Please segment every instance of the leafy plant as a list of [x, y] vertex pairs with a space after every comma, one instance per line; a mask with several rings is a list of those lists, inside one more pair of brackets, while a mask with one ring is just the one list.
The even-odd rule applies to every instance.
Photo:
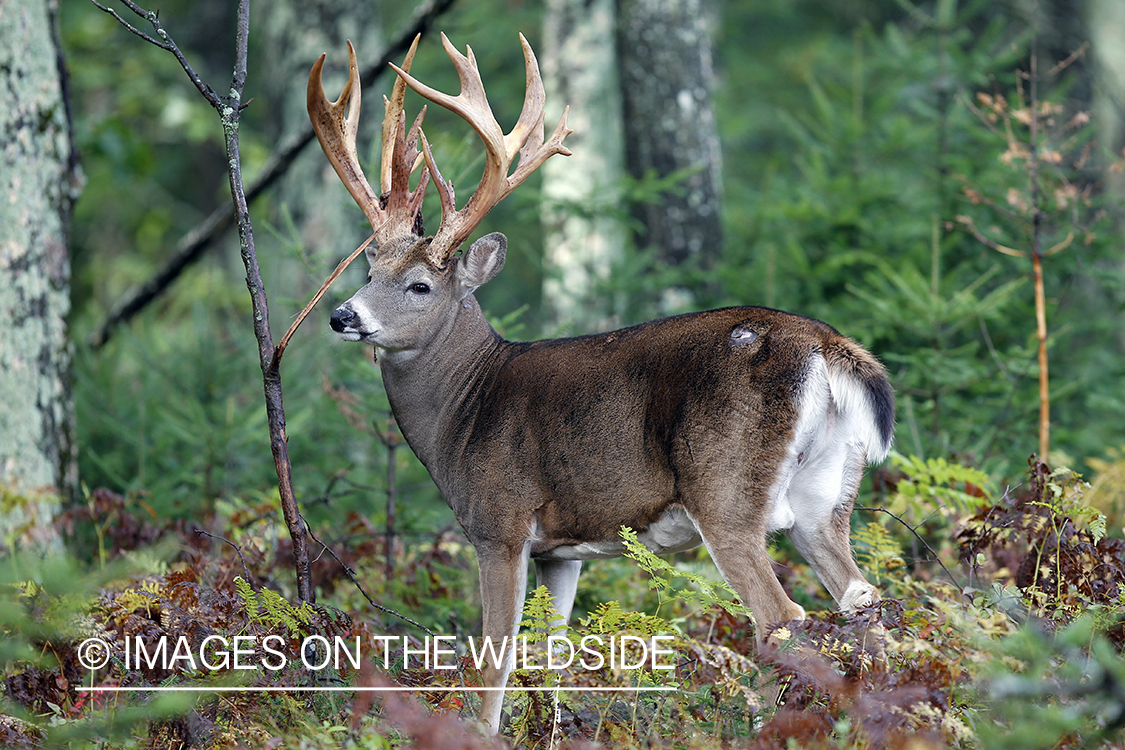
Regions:
[[[658, 593], [661, 603], [678, 600], [699, 602], [705, 607], [716, 605], [735, 615], [751, 616], [750, 611], [739, 602], [735, 601], [736, 595], [732, 589], [724, 583], [715, 583], [701, 575], [676, 567], [651, 552], [637, 540], [636, 532], [626, 526], [619, 531], [625, 548], [625, 556], [635, 561], [641, 569], [650, 575], [648, 587]], [[677, 579], [685, 579], [696, 588], [674, 584]]]

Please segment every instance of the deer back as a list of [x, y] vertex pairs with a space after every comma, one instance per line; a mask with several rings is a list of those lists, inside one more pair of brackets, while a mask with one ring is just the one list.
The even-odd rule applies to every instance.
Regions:
[[889, 444], [893, 405], [881, 366], [865, 351], [821, 322], [765, 308], [739, 307], [667, 318], [605, 334], [528, 343], [494, 342], [480, 374], [468, 380], [474, 391], [447, 414], [441, 444], [446, 452], [434, 476], [461, 521], [479, 534], [490, 534], [532, 514], [559, 544], [615, 539], [621, 525], [643, 526], [659, 518], [671, 504], [682, 504], [693, 515], [706, 512], [698, 496], [683, 490], [726, 475], [750, 503], [763, 503], [793, 445], [809, 399], [837, 400], [839, 414], [877, 415], [878, 431], [864, 436], [862, 449], [874, 459], [883, 457]]

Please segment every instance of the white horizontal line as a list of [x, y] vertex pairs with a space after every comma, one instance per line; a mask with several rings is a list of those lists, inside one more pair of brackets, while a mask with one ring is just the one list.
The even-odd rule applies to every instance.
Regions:
[[548, 692], [562, 691], [569, 692], [663, 692], [674, 691], [678, 688], [657, 686], [651, 687], [614, 687], [582, 686], [534, 687], [510, 687], [502, 688], [473, 686], [451, 687], [446, 686], [424, 687], [392, 686], [386, 687], [357, 687], [335, 686], [314, 687], [304, 686], [280, 687], [276, 686], [256, 687], [224, 686], [209, 687], [203, 686], [155, 686], [151, 687], [123, 686], [107, 686], [103, 687], [76, 687], [76, 692], [469, 692], [495, 692], [499, 691]]

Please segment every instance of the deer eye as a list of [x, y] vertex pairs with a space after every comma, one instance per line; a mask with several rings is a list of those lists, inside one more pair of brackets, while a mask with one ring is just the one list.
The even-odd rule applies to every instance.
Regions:
[[415, 283], [408, 289], [417, 294], [422, 295], [429, 294], [431, 290], [429, 285], [422, 283]]

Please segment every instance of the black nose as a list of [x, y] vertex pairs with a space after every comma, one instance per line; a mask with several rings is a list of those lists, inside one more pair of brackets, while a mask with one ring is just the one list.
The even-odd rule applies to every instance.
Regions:
[[344, 307], [338, 307], [332, 314], [330, 320], [330, 326], [336, 332], [342, 332], [356, 320], [356, 314], [352, 311]]

